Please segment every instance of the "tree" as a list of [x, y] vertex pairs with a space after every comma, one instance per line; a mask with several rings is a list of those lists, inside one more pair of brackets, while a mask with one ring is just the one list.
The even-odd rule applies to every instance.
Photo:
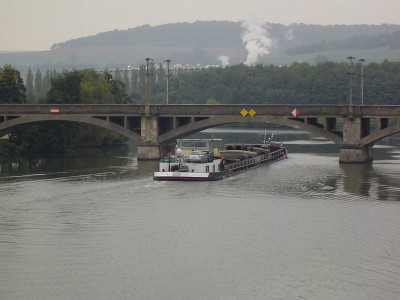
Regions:
[[131, 82], [130, 86], [131, 88], [131, 92], [129, 95], [131, 99], [135, 102], [139, 102], [141, 98], [141, 95], [139, 89], [139, 83], [138, 70], [134, 69], [132, 69], [131, 74]]
[[112, 76], [109, 72], [99, 73], [92, 69], [87, 69], [83, 70], [75, 70], [71, 72], [67, 72], [51, 80], [52, 86], [47, 95], [47, 103], [80, 104], [120, 103], [130, 103], [129, 98], [125, 92], [125, 86], [123, 82], [118, 80], [114, 80]]
[[119, 81], [123, 81], [122, 75], [120, 70], [118, 69], [120, 68], [117, 68], [114, 73], [113, 79]]
[[66, 73], [59, 77], [55, 78], [50, 81], [52, 86], [50, 90], [47, 94], [47, 103], [66, 104], [77, 104], [81, 103], [81, 89], [80, 85], [82, 80], [82, 75], [80, 71], [74, 70], [74, 71]]
[[35, 93], [37, 100], [39, 100], [40, 101], [43, 97], [43, 91], [42, 86], [43, 88], [43, 82], [41, 73], [39, 69], [38, 69], [35, 75]]
[[47, 97], [46, 96], [48, 92], [51, 88], [51, 73], [48, 69], [43, 77], [42, 82], [42, 91], [43, 97]]
[[128, 71], [126, 68], [123, 72], [123, 82], [125, 86], [125, 91], [126, 95], [130, 95], [131, 94], [130, 81], [128, 73]]
[[125, 103], [129, 103], [130, 101], [125, 91], [126, 89], [125, 85], [122, 81], [118, 80], [115, 80], [111, 74], [107, 71], [104, 74], [104, 78], [105, 80], [108, 84], [109, 91], [111, 94], [111, 98], [110, 96], [106, 103], [116, 103], [120, 104]]
[[11, 65], [6, 64], [0, 70], [0, 103], [26, 103], [26, 89], [24, 85], [23, 80], [20, 75], [20, 72], [12, 67]]
[[26, 80], [26, 89], [27, 101], [28, 103], [32, 103], [35, 102], [34, 91], [33, 79], [34, 79], [32, 72], [30, 67], [29, 66]]
[[82, 77], [80, 84], [80, 103], [91, 104], [114, 103], [113, 96], [110, 86], [110, 81], [108, 77], [104, 76], [104, 74], [98, 73], [91, 69], [88, 69], [79, 71]]

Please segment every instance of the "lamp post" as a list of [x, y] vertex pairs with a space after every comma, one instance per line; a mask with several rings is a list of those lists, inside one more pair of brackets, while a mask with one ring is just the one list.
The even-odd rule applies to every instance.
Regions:
[[352, 106], [352, 91], [353, 81], [353, 77], [356, 73], [355, 71], [354, 73], [353, 63], [353, 59], [354, 61], [355, 57], [351, 56], [348, 57], [350, 67], [350, 71], [349, 71], [346, 73], [350, 76], [349, 89], [349, 105]]
[[146, 74], [145, 72], [146, 78], [146, 89], [147, 103], [146, 103], [148, 106], [149, 102], [149, 96], [150, 98], [149, 93], [150, 93], [149, 90], [149, 76], [153, 75], [154, 74], [149, 71], [149, 62], [154, 60], [151, 58], [147, 58], [145, 59], [146, 61]]
[[167, 95], [166, 102], [168, 105], [169, 101], [169, 79], [171, 76], [169, 67], [169, 63], [172, 61], [168, 59], [167, 60], [163, 61], [167, 63], [167, 73], [163, 75], [167, 78]]
[[363, 64], [365, 61], [365, 59], [359, 59], [361, 70], [360, 69], [361, 85], [361, 105], [364, 105], [364, 92], [363, 90], [364, 86], [363, 88], [364, 84], [363, 82], [364, 74]]

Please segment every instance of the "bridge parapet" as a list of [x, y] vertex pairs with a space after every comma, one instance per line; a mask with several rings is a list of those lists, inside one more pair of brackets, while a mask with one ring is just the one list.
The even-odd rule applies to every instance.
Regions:
[[291, 117], [292, 109], [297, 108], [301, 113], [301, 117], [335, 117], [358, 116], [366, 118], [400, 118], [400, 106], [359, 106], [337, 105], [254, 105], [250, 104], [220, 105], [196, 105], [190, 104], [168, 105], [117, 104], [27, 104], [23, 105], [19, 104], [0, 104], [0, 115], [27, 114], [49, 114], [52, 107], [57, 107], [62, 114], [73, 114], [110, 115], [114, 114], [125, 115], [141, 115], [145, 114], [157, 116], [196, 116], [203, 115], [207, 116], [226, 115], [238, 115], [243, 108], [248, 109], [253, 108], [257, 115], [284, 116]]

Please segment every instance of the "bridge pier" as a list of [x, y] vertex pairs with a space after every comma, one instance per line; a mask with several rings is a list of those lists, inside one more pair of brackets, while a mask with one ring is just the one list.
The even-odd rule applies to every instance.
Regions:
[[160, 159], [161, 155], [160, 150], [160, 146], [158, 142], [146, 141], [142, 142], [139, 142], [138, 145], [137, 160], [156, 160]]
[[343, 142], [340, 146], [339, 159], [339, 163], [368, 163], [372, 162], [373, 158], [372, 151], [372, 145], [361, 145], [361, 139], [366, 136], [370, 134], [370, 118], [365, 118], [350, 116], [343, 119]]
[[364, 146], [364, 147], [359, 144], [343, 144], [340, 146], [339, 159], [339, 163], [369, 163], [373, 161], [372, 148], [372, 146]]
[[139, 143], [138, 142], [138, 147], [137, 160], [156, 160], [160, 159], [161, 155], [160, 150], [160, 145], [158, 141], [159, 130], [158, 129], [158, 120], [157, 116], [151, 116], [147, 110], [145, 115], [141, 117], [141, 139]]

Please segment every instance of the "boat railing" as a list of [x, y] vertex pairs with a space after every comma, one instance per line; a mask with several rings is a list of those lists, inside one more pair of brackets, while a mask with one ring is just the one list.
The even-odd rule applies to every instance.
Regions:
[[280, 149], [266, 154], [251, 158], [246, 159], [236, 162], [228, 164], [225, 167], [228, 172], [232, 172], [234, 173], [245, 170], [260, 165], [266, 164], [272, 161], [274, 161], [286, 157], [286, 150], [284, 149]]

